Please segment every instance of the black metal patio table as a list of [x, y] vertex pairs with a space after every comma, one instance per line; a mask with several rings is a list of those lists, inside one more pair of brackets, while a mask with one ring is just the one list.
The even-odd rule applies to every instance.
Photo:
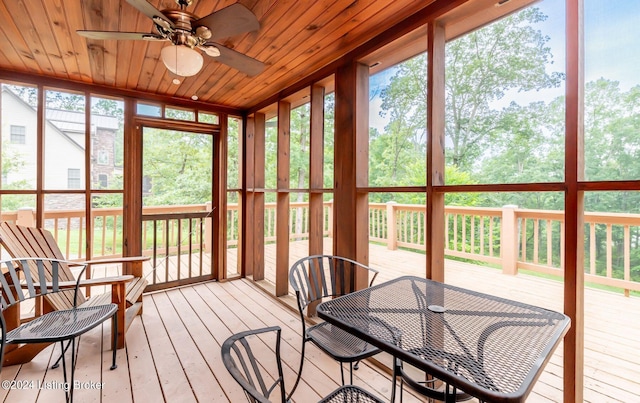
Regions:
[[494, 402], [524, 402], [543, 369], [570, 326], [570, 319], [564, 314], [538, 307], [417, 277], [405, 276], [322, 303], [316, 308], [319, 317], [365, 340], [396, 357], [483, 401]]

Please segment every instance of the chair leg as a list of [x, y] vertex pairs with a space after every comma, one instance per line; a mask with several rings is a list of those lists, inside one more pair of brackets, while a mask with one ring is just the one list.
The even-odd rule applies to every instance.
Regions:
[[[393, 363], [392, 380], [391, 399], [391, 403], [395, 403], [395, 399], [397, 384], [397, 379], [399, 374], [398, 369], [398, 363], [397, 359], [393, 356]], [[400, 381], [402, 387], [402, 378]], [[401, 398], [402, 400], [402, 396], [401, 394]]]
[[359, 368], [359, 366], [360, 360], [358, 360], [353, 367], [354, 370], [358, 370]]
[[[63, 368], [63, 377], [65, 388], [64, 387], [65, 393], [65, 399], [68, 403], [70, 398], [69, 393], [72, 386], [68, 383], [67, 374], [66, 364], [65, 353], [66, 349], [64, 345], [64, 341], [60, 341], [62, 353], [61, 356]], [[68, 342], [67, 345], [67, 349], [69, 345], [69, 343]]]
[[75, 369], [77, 361], [77, 355], [75, 337], [72, 341], [72, 352], [71, 373], [71, 382], [69, 386], [70, 391], [69, 395], [70, 395], [69, 403], [73, 403], [74, 381]]
[[61, 360], [62, 360], [64, 355], [68, 349], [70, 345], [70, 342], [67, 342], [67, 346], [62, 349], [62, 353], [61, 354], [56, 361], [51, 367], [51, 369], [55, 369], [59, 367], [59, 364]]
[[300, 381], [302, 373], [304, 363], [305, 359], [305, 352], [306, 340], [303, 339], [301, 350], [301, 355], [299, 369], [298, 371], [296, 380], [293, 386], [293, 387], [289, 393], [286, 398], [286, 401], [289, 402]]
[[351, 362], [349, 363], [350, 367], [350, 384], [353, 385], [353, 373], [354, 369], [353, 362]]
[[343, 387], [345, 384], [344, 376], [344, 372], [343, 363], [341, 362], [339, 362], [341, 373], [341, 383]]
[[116, 313], [113, 317], [112, 326], [111, 332], [112, 330], [112, 365], [109, 370], [114, 370], [117, 368], [116, 359], [116, 354], [118, 338], [118, 324], [117, 311]]

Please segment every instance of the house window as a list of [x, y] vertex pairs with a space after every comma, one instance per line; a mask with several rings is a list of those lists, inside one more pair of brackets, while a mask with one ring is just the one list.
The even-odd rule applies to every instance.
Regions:
[[99, 174], [98, 176], [98, 180], [100, 188], [107, 188], [108, 186], [108, 176], [105, 174]]
[[16, 144], [25, 144], [26, 142], [26, 130], [25, 126], [19, 126], [11, 125], [10, 128], [10, 142]]
[[98, 154], [97, 163], [100, 165], [108, 165], [109, 163], [109, 155], [107, 151], [101, 150], [97, 152], [99, 153]]
[[68, 189], [80, 189], [81, 187], [81, 180], [80, 169], [70, 168], [68, 170]]

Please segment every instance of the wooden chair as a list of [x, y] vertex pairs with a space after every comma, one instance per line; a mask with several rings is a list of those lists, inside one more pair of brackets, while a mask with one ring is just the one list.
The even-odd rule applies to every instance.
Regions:
[[[78, 296], [78, 306], [84, 307], [114, 303], [118, 305], [118, 348], [123, 348], [125, 344], [125, 332], [134, 318], [142, 310], [142, 294], [148, 282], [142, 277], [142, 262], [148, 260], [148, 257], [122, 257], [120, 258], [102, 259], [74, 262], [79, 265], [106, 264], [117, 264], [128, 263], [133, 264], [133, 279], [128, 276], [118, 276], [85, 280], [80, 283], [81, 287], [90, 286], [111, 286], [111, 291], [86, 298], [81, 292]], [[0, 225], [0, 243], [13, 258], [36, 257], [62, 260], [66, 260], [64, 256], [51, 233], [44, 229], [22, 226], [2, 221]], [[36, 314], [73, 308], [73, 295], [67, 292], [48, 295], [41, 299], [42, 306], [36, 306]], [[25, 345], [17, 349], [5, 351], [4, 364], [9, 365], [29, 362], [36, 354], [48, 345]], [[70, 264], [62, 263], [60, 267], [60, 277], [62, 281], [75, 281], [75, 277], [70, 269]], [[8, 320], [8, 330], [19, 324], [19, 316], [12, 321]], [[47, 274], [51, 279], [51, 273]], [[35, 268], [31, 267], [32, 273]]]
[[[62, 267], [70, 262], [43, 258], [20, 258], [0, 262], [0, 285], [3, 332], [2, 339], [2, 350], [8, 344], [25, 345], [60, 342], [62, 351], [63, 375], [64, 383], [71, 386], [65, 389], [66, 401], [73, 402], [73, 394], [75, 387], [74, 377], [77, 359], [76, 348], [76, 341], [80, 336], [109, 319], [114, 322], [111, 328], [112, 338], [112, 361], [111, 370], [117, 369], [116, 356], [117, 334], [116, 330], [118, 305], [111, 303], [81, 307], [75, 304], [80, 293], [80, 279], [88, 266], [84, 265], [77, 281], [65, 281], [61, 279]], [[67, 310], [56, 310], [40, 316], [5, 333], [4, 318], [5, 312], [23, 301], [68, 292], [73, 294], [74, 306]], [[71, 345], [71, 360], [68, 378], [65, 351]]]

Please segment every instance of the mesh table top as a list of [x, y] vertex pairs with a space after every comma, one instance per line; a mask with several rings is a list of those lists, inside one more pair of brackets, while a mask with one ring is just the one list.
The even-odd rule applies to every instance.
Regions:
[[317, 307], [318, 316], [393, 355], [483, 400], [492, 401], [519, 402], [526, 398], [545, 365], [569, 328], [570, 320], [566, 315], [545, 309], [416, 277], [402, 277], [385, 283], [324, 302]]

